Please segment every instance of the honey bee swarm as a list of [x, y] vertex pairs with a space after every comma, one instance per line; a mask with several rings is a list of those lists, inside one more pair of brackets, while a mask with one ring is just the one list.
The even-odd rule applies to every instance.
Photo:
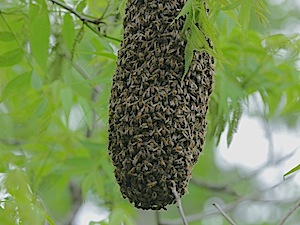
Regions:
[[110, 101], [109, 124], [109, 153], [115, 168], [115, 176], [124, 198], [128, 198], [137, 208], [148, 209], [160, 209], [176, 201], [171, 189], [174, 180], [179, 196], [184, 195], [191, 175], [191, 170], [197, 161], [202, 150], [205, 139], [206, 127], [205, 119], [208, 108], [209, 97], [212, 91], [214, 69], [213, 64], [213, 58], [205, 52], [195, 52], [193, 60], [188, 73], [182, 81], [184, 70], [184, 51], [186, 42], [181, 35], [185, 19], [174, 20], [184, 6], [185, 0], [128, 0], [123, 24], [124, 28], [123, 40], [118, 55], [117, 68], [113, 78]]

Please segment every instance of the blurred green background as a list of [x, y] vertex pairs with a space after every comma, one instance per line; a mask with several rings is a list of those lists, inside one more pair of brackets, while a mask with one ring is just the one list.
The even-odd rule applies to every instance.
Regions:
[[[137, 210], [126, 200], [122, 199], [113, 174], [113, 169], [107, 152], [108, 106], [111, 84], [116, 65], [117, 53], [122, 35], [122, 19], [124, 15], [126, 1], [116, 0], [0, 0], [0, 225], [31, 224], [83, 225], [88, 224], [131, 225], [135, 224], [164, 225], [183, 224], [175, 205], [169, 206], [167, 211], [154, 212]], [[215, 84], [208, 115], [208, 130], [205, 150], [194, 170], [188, 193], [182, 199], [183, 207], [190, 225], [216, 225], [229, 224], [211, 203], [216, 202], [237, 224], [250, 225], [264, 225], [279, 224], [288, 211], [300, 198], [300, 176], [296, 172], [283, 179], [283, 175], [300, 162], [299, 146], [300, 80], [299, 70], [300, 28], [300, 1], [284, 0], [269, 1], [245, 0], [206, 0], [211, 12], [209, 20], [214, 29], [214, 44], [217, 54]], [[299, 210], [290, 216], [284, 224], [295, 225], [300, 224]]]

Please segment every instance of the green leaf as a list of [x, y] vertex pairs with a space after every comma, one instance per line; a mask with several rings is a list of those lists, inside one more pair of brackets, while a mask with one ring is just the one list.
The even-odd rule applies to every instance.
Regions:
[[69, 14], [65, 14], [64, 19], [63, 27], [62, 31], [64, 39], [65, 44], [68, 50], [71, 51], [73, 47], [73, 45], [75, 38], [75, 34], [74, 23], [71, 15]]
[[228, 132], [227, 137], [227, 147], [229, 147], [232, 141], [233, 137], [233, 136], [237, 131], [238, 125], [241, 118], [243, 112], [242, 107], [238, 101], [237, 103], [237, 107], [233, 109], [232, 108], [233, 114], [231, 119], [230, 119]]
[[94, 142], [83, 140], [81, 140], [80, 143], [89, 151], [91, 158], [97, 157], [98, 155], [98, 158], [101, 154], [101, 153], [105, 152], [106, 147], [107, 149], [106, 145]]
[[123, 18], [125, 14], [125, 11], [127, 0], [121, 0], [121, 3], [119, 3], [118, 12], [119, 13], [120, 13]]
[[299, 170], [300, 170], [300, 164], [298, 165], [286, 173], [284, 174], [284, 178], [289, 175]]
[[239, 21], [242, 27], [243, 31], [246, 31], [250, 22], [250, 18], [251, 14], [250, 13], [253, 8], [254, 0], [248, 0], [246, 1], [240, 1], [241, 5], [240, 11], [239, 14]]
[[45, 217], [48, 224], [51, 225], [55, 225], [55, 222], [54, 221], [48, 213], [45, 213]]
[[4, 32], [0, 32], [0, 41], [8, 42], [16, 40], [15, 39], [15, 38], [13, 34], [12, 33], [3, 31]]
[[97, 193], [100, 197], [104, 197], [105, 193], [103, 178], [104, 177], [100, 176], [100, 172], [96, 170], [92, 172], [93, 180], [95, 182], [93, 182], [95, 189]]
[[191, 41], [194, 47], [194, 49], [200, 51], [204, 49], [205, 45], [206, 41], [207, 42], [205, 37], [202, 31], [200, 31], [198, 27], [194, 24], [193, 24], [191, 28], [191, 39], [188, 41]]
[[84, 174], [88, 173], [92, 170], [97, 167], [98, 162], [93, 159], [92, 159], [85, 157], [72, 157], [74, 158], [67, 159], [64, 163], [64, 167], [66, 172], [70, 171], [72, 175], [73, 174]]
[[180, 17], [185, 15], [189, 13], [189, 11], [190, 13], [192, 9], [192, 5], [194, 0], [188, 0], [185, 4], [181, 11], [176, 18], [177, 19], [181, 18]]
[[135, 222], [129, 217], [125, 214], [124, 217], [124, 221], [125, 225], [135, 225]]
[[81, 183], [81, 188], [83, 197], [86, 198], [87, 193], [92, 189], [93, 185], [94, 178], [92, 174], [90, 173], [86, 175], [83, 179]]
[[241, 2], [240, 4], [240, 0], [236, 1], [220, 9], [224, 11], [231, 10], [235, 9], [240, 6]]
[[30, 83], [31, 75], [31, 73], [25, 73], [23, 74], [18, 76], [13, 79], [7, 84], [2, 93], [1, 99], [3, 100], [9, 97], [13, 96], [18, 95], [24, 91], [26, 89], [27, 89]]
[[81, 107], [83, 112], [84, 112], [84, 118], [83, 118], [86, 122], [89, 128], [92, 128], [93, 124], [93, 122], [94, 116], [93, 111], [89, 103], [85, 98], [81, 97], [80, 98], [79, 96], [78, 101]]
[[82, 12], [87, 5], [86, 0], [83, 0], [79, 1], [79, 2], [76, 7], [76, 11], [78, 12]]
[[121, 209], [114, 209], [110, 215], [109, 220], [109, 225], [121, 225], [123, 221], [123, 217], [125, 212]]
[[265, 3], [263, 2], [265, 1], [255, 1], [254, 6], [255, 11], [257, 18], [261, 24], [265, 25], [269, 25], [269, 21], [265, 15], [266, 14], [270, 14], [270, 13]]
[[23, 53], [21, 49], [16, 49], [5, 53], [1, 55], [0, 56], [0, 67], [7, 67], [12, 66], [18, 63], [22, 60], [23, 56]]
[[60, 97], [62, 104], [63, 109], [67, 120], [67, 122], [71, 111], [71, 110], [73, 103], [73, 92], [71, 88], [69, 87], [67, 87], [60, 90]]
[[185, 76], [188, 72], [193, 58], [193, 46], [189, 40], [185, 48], [185, 54], [184, 52], [185, 62], [185, 67], [184, 74], [182, 78], [182, 80], [183, 80]]
[[[48, 16], [48, 12], [46, 6], [43, 5], [46, 3], [42, 3], [43, 7], [38, 6], [33, 4], [31, 4], [32, 12], [32, 18], [29, 37], [31, 52], [36, 61], [43, 71], [46, 71], [46, 67], [48, 58], [49, 38], [50, 34], [50, 24]], [[35, 8], [37, 7], [38, 9]], [[36, 15], [34, 14], [37, 13]]]
[[32, 87], [38, 90], [42, 88], [43, 84], [42, 81], [36, 72], [37, 71], [33, 71], [32, 74], [31, 79], [31, 83]]

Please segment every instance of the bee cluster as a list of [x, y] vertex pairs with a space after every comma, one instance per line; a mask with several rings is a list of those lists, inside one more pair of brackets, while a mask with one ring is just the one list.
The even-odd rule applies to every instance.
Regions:
[[124, 22], [124, 30], [123, 39], [118, 55], [117, 68], [113, 78], [113, 82], [111, 91], [109, 121], [109, 153], [115, 168], [115, 176], [120, 188], [123, 197], [128, 198], [137, 208], [148, 209], [165, 209], [166, 205], [174, 203], [176, 199], [172, 192], [174, 183], [180, 197], [186, 192], [187, 185], [191, 176], [191, 170], [197, 161], [202, 150], [205, 139], [206, 124], [205, 117], [207, 112], [209, 97], [212, 91], [214, 69], [213, 64], [213, 58], [205, 52], [195, 52], [190, 69], [186, 76], [182, 79], [184, 71], [184, 52], [186, 41], [182, 38], [181, 33], [184, 23], [184, 18], [175, 19], [187, 0], [175, 0], [171, 1], [159, 0], [128, 0]]

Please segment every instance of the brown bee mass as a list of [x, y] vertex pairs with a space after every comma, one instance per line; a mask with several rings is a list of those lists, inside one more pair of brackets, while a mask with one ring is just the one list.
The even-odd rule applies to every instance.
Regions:
[[186, 191], [187, 185], [191, 176], [191, 171], [198, 159], [205, 140], [206, 123], [205, 118], [207, 112], [209, 97], [212, 91], [214, 69], [213, 68], [213, 58], [205, 52], [195, 52], [193, 60], [188, 73], [182, 81], [184, 70], [184, 51], [186, 42], [181, 35], [185, 18], [175, 19], [184, 5], [185, 0], [128, 0], [124, 22], [124, 35], [118, 55], [117, 68], [113, 78], [113, 82], [111, 91], [109, 121], [109, 152], [115, 167], [115, 175], [123, 197], [128, 198], [137, 208], [148, 209], [160, 209], [175, 202], [175, 197], [172, 192], [174, 182], [177, 191], [181, 197]]

